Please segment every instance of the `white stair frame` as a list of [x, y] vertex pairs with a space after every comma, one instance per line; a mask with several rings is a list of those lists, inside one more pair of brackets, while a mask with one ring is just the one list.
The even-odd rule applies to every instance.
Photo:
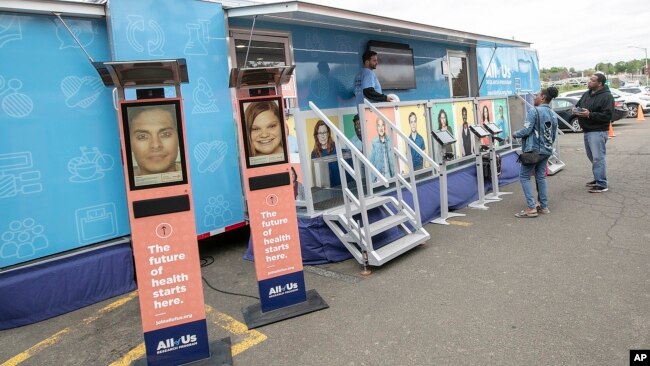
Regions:
[[[350, 150], [352, 165], [342, 158], [338, 159], [344, 202], [344, 206], [323, 212], [323, 219], [360, 264], [376, 266], [380, 266], [429, 239], [430, 235], [423, 227], [419, 207], [419, 202], [413, 167], [412, 150], [405, 156], [394, 145], [391, 150], [396, 162], [401, 161], [409, 166], [408, 173], [402, 174], [396, 165], [396, 175], [390, 178], [384, 177], [373, 165], [338, 128], [313, 102], [309, 102], [310, 108], [329, 128], [333, 135], [338, 156], [343, 157], [343, 150]], [[388, 136], [397, 136], [402, 139], [428, 162], [431, 170], [439, 169], [438, 165], [422, 150], [402, 132], [384, 115], [365, 99], [360, 111], [367, 107], [385, 122]], [[406, 234], [393, 242], [376, 249], [372, 240], [373, 236], [393, 228], [398, 228]], [[374, 188], [381, 186], [387, 187], [394, 181], [397, 197], [374, 195]], [[381, 208], [386, 217], [376, 222], [371, 223], [368, 216], [368, 211], [377, 207]], [[413, 208], [403, 200], [402, 189], [408, 189], [413, 199]], [[357, 187], [356, 194], [348, 187], [346, 173], [353, 177]], [[363, 182], [364, 172], [368, 180], [365, 193]], [[352, 220], [353, 216], [359, 214], [361, 218], [360, 223]], [[372, 176], [377, 178], [377, 182], [370, 182]]]

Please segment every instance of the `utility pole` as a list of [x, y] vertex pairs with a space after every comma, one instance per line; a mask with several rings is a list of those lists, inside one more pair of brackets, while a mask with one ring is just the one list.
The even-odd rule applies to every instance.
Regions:
[[635, 48], [639, 49], [644, 50], [645, 54], [645, 72], [646, 86], [648, 86], [648, 74], [650, 71], [649, 69], [648, 71], [648, 61], [647, 50], [649, 50], [645, 47], [633, 46], [628, 46], [631, 48]]

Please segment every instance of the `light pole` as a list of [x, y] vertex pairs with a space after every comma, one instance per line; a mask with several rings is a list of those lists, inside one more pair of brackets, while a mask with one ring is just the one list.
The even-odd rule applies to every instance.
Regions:
[[646, 82], [646, 86], [648, 86], [648, 74], [649, 72], [648, 67], [648, 63], [647, 48], [643, 47], [635, 46], [628, 46], [631, 48], [635, 48], [639, 49], [644, 50], [645, 54], [645, 69], [646, 71], [645, 76]]

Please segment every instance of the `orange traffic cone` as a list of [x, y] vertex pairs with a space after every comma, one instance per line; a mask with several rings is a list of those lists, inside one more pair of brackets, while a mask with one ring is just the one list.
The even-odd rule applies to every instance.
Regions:
[[643, 109], [640, 105], [638, 106], [637, 107], [637, 121], [643, 121], [645, 120], [644, 115]]
[[616, 136], [613, 129], [613, 124], [614, 123], [610, 122], [608, 134], [608, 138], [610, 139], [614, 137], [616, 137]]

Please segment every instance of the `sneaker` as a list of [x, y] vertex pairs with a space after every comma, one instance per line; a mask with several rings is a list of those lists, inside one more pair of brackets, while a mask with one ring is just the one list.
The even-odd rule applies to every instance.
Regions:
[[590, 188], [588, 192], [593, 193], [600, 193], [608, 191], [608, 188], [595, 185], [591, 189]]
[[586, 182], [586, 187], [592, 188], [592, 187], [596, 186], [596, 181], [594, 180], [592, 181], [591, 181], [587, 183]]

